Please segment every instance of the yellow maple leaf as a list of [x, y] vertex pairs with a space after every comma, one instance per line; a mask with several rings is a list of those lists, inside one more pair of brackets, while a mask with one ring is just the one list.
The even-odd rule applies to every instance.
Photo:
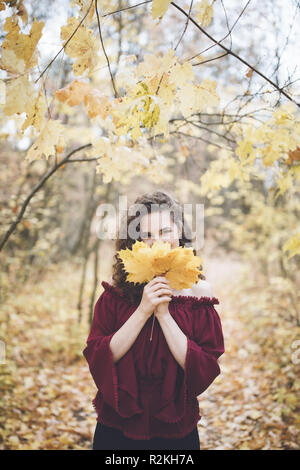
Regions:
[[136, 69], [137, 76], [143, 76], [148, 79], [155, 77], [158, 80], [160, 80], [162, 75], [169, 72], [172, 67], [176, 64], [178, 59], [175, 55], [175, 51], [172, 49], [170, 49], [164, 54], [160, 51], [155, 54], [146, 54], [143, 62], [139, 63]]
[[213, 16], [213, 6], [214, 0], [210, 5], [209, 0], [201, 0], [203, 1], [197, 3], [194, 7], [196, 11], [196, 18], [200, 25], [203, 26], [209, 26], [212, 20]]
[[77, 79], [76, 79], [70, 83], [65, 87], [55, 91], [55, 96], [59, 101], [64, 102], [70, 106], [74, 106], [78, 105], [82, 102], [84, 98], [86, 93], [90, 90], [90, 86], [86, 83]]
[[290, 252], [288, 256], [288, 258], [290, 258], [298, 254], [299, 256], [300, 254], [300, 233], [293, 235], [289, 240], [287, 240], [283, 246], [283, 251], [288, 251]]
[[285, 173], [281, 173], [279, 178], [277, 180], [277, 185], [275, 199], [276, 199], [281, 195], [285, 194], [293, 185], [293, 173], [292, 171], [288, 171]]
[[33, 126], [36, 130], [40, 132], [44, 125], [45, 115], [47, 109], [47, 105], [46, 100], [44, 94], [44, 90], [41, 88], [39, 92], [37, 100], [31, 99], [31, 105], [27, 107], [26, 111], [28, 116], [22, 125], [21, 130], [23, 131], [29, 126]]
[[24, 73], [25, 69], [25, 63], [23, 59], [18, 57], [14, 51], [10, 49], [2, 49], [2, 51], [0, 63], [0, 69], [2, 69], [12, 74], [20, 74]]
[[82, 19], [86, 14], [89, 9], [88, 15], [85, 17], [84, 23], [89, 24], [92, 22], [95, 11], [95, 8], [94, 1], [91, 7], [91, 1], [89, 0], [74, 0], [70, 3], [72, 7], [74, 3], [75, 4], [80, 7], [79, 15], [79, 19]]
[[24, 75], [10, 80], [6, 83], [6, 101], [5, 105], [3, 109], [5, 115], [9, 116], [16, 113], [20, 114], [24, 112], [29, 113], [31, 109], [35, 91], [32, 82], [28, 80], [28, 75]]
[[55, 91], [55, 96], [58, 100], [67, 104], [70, 106], [75, 106], [80, 104], [83, 102], [88, 114], [91, 119], [99, 115], [104, 119], [107, 117], [111, 110], [112, 103], [109, 97], [98, 90], [92, 87], [88, 84], [82, 81], [75, 79], [69, 84], [65, 87]]
[[49, 120], [36, 140], [29, 149], [25, 158], [25, 160], [30, 161], [41, 159], [44, 154], [47, 159], [51, 155], [56, 155], [56, 150], [55, 146], [59, 144], [60, 148], [63, 144], [63, 140], [64, 126], [57, 120]]
[[189, 80], [193, 81], [195, 77], [192, 64], [189, 62], [184, 62], [183, 64], [179, 64], [178, 61], [171, 69], [169, 73], [169, 80], [174, 83], [179, 87], [186, 85], [186, 82]]
[[156, 276], [163, 274], [169, 281], [171, 287], [177, 290], [190, 287], [198, 281], [200, 271], [199, 268], [202, 262], [200, 257], [194, 255], [193, 248], [179, 247], [172, 249], [170, 243], [161, 240], [157, 241], [150, 247], [144, 242], [137, 240], [133, 245], [131, 250], [127, 248], [117, 252], [123, 263], [124, 269], [127, 273], [127, 282], [140, 283], [148, 282]]
[[199, 84], [190, 84], [187, 86], [178, 90], [177, 96], [179, 103], [179, 107], [184, 117], [188, 116], [195, 112], [201, 112], [205, 107], [216, 106], [218, 105], [220, 100], [219, 96], [216, 91], [216, 81], [212, 81], [208, 77]]
[[[104, 183], [108, 183], [112, 180], [126, 182], [124, 181], [132, 178], [134, 174], [142, 173], [148, 169], [151, 166], [149, 162], [150, 157], [149, 153], [150, 149], [146, 147], [139, 149], [132, 148], [122, 144], [122, 141], [116, 141], [112, 143], [107, 137], [101, 137], [99, 138], [92, 139], [92, 147], [86, 151], [87, 156], [98, 158], [96, 168], [96, 172], [102, 174]], [[160, 171], [162, 172], [162, 164]]]
[[[4, 41], [2, 47], [1, 68], [4, 68], [7, 64], [11, 70], [12, 65], [7, 54], [8, 51], [13, 51], [16, 57], [20, 59], [24, 62], [24, 72], [37, 64], [37, 60], [36, 47], [42, 34], [42, 29], [44, 25], [44, 21], [38, 22], [35, 18], [32, 24], [29, 34], [20, 33], [20, 29], [16, 17], [7, 17], [4, 25], [4, 29], [7, 33]], [[20, 68], [19, 62], [16, 68]]]
[[288, 165], [292, 165], [292, 163], [296, 161], [300, 161], [300, 148], [299, 146], [294, 150], [290, 150], [288, 153], [288, 157], [286, 161], [287, 166]]
[[237, 148], [235, 152], [240, 159], [241, 160], [246, 160], [247, 158], [253, 154], [253, 149], [252, 142], [249, 142], [251, 141], [244, 139], [246, 140], [240, 140], [237, 142], [238, 144]]
[[68, 19], [67, 25], [61, 26], [61, 38], [65, 47], [65, 51], [71, 58], [76, 59], [72, 66], [74, 75], [81, 75], [92, 72], [98, 63], [98, 48], [96, 44], [96, 38], [92, 30], [86, 27], [81, 24], [74, 35], [66, 45], [66, 43], [76, 29], [79, 23], [78, 18], [72, 17]]
[[112, 104], [110, 98], [96, 89], [91, 89], [84, 95], [84, 105], [88, 114], [91, 119], [99, 115], [104, 119], [110, 114], [112, 108]]
[[143, 242], [137, 240], [134, 244], [131, 249], [127, 248], [124, 250], [119, 250], [117, 253], [121, 259], [124, 266], [125, 271], [128, 273], [127, 277], [127, 281], [135, 283], [141, 283], [149, 281], [154, 277], [155, 273], [152, 267], [152, 262], [150, 250], [148, 246]]
[[152, 2], [152, 6], [151, 11], [153, 19], [155, 19], [159, 17], [161, 19], [168, 9], [169, 6], [171, 2], [171, 0], [153, 0]]

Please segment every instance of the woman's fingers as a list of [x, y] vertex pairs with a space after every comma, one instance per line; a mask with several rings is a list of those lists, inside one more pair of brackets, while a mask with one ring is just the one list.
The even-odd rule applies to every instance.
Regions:
[[157, 305], [163, 302], [168, 302], [172, 300], [172, 298], [168, 296], [163, 296], [165, 297], [159, 297], [154, 301], [156, 305]]
[[162, 288], [158, 290], [153, 293], [153, 294], [155, 297], [156, 298], [161, 298], [161, 296], [166, 295], [171, 298], [173, 294], [172, 293], [169, 289]]
[[152, 291], [150, 292], [156, 292], [158, 289], [165, 288], [169, 289], [171, 292], [171, 290], [170, 286], [166, 283], [158, 283], [153, 286], [152, 286], [150, 290]]
[[148, 286], [150, 286], [154, 285], [159, 282], [163, 282], [168, 284], [169, 281], [163, 276], [158, 276], [154, 278], [148, 283]]

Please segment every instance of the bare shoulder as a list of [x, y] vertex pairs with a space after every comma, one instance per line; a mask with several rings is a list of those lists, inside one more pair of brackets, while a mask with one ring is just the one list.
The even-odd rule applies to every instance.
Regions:
[[211, 285], [208, 281], [200, 279], [197, 283], [193, 285], [192, 290], [192, 295], [199, 297], [203, 296], [212, 297], [214, 296], [213, 290]]

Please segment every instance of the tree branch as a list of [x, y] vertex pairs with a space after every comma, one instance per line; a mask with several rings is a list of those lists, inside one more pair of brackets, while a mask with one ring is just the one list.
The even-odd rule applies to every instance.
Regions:
[[27, 197], [23, 203], [20, 211], [16, 219], [12, 224], [4, 236], [0, 244], [0, 252], [10, 236], [15, 230], [22, 218], [29, 203], [32, 198], [45, 183], [60, 167], [66, 163], [73, 154], [83, 149], [90, 147], [93, 144], [86, 144], [72, 151], [64, 158], [60, 162], [55, 164], [44, 176], [39, 183], [35, 186], [31, 192]]
[[56, 59], [60, 53], [60, 52], [64, 50], [67, 45], [71, 40], [83, 22], [88, 14], [92, 6], [94, 0], [91, 0], [90, 6], [89, 7], [86, 13], [77, 26], [71, 35], [63, 46], [49, 63], [47, 66], [35, 81], [34, 83], [37, 83], [39, 80]]
[[193, 4], [193, 0], [191, 0], [191, 1], [190, 5], [187, 19], [185, 25], [184, 29], [175, 48], [174, 47], [175, 52], [182, 39], [187, 29], [190, 16], [190, 14]]
[[[300, 103], [297, 103], [292, 97], [282, 90], [282, 88], [277, 85], [265, 75], [250, 64], [246, 60], [242, 58], [237, 54], [232, 51], [215, 39], [208, 33], [190, 16], [190, 21], [205, 35], [213, 42], [220, 47], [230, 55], [231, 55], [248, 67], [270, 84], [282, 94], [289, 100], [295, 103], [300, 108]], [[179, 6], [176, 3], [172, 2], [170, 3], [183, 14], [188, 18], [188, 14]]]
[[115, 85], [114, 79], [112, 74], [109, 60], [105, 49], [101, 30], [99, 14], [98, 9], [98, 0], [95, 0], [95, 7], [97, 19], [98, 27], [99, 32], [100, 40], [105, 57], [108, 65], [109, 71], [110, 74], [113, 87], [115, 96], [117, 99], [118, 95]]

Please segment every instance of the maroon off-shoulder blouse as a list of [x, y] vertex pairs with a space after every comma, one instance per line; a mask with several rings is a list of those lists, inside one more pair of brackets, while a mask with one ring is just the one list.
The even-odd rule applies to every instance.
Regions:
[[169, 303], [169, 311], [179, 327], [187, 337], [188, 345], [184, 370], [176, 360], [169, 348], [158, 320], [154, 322], [152, 342], [150, 338], [153, 315], [147, 320], [130, 349], [115, 363], [109, 346], [112, 336], [127, 320], [136, 309], [139, 304], [132, 304], [120, 290], [106, 281], [102, 281], [103, 291], [95, 304], [93, 321], [83, 354], [88, 363], [91, 374], [98, 390], [92, 402], [97, 414], [97, 421], [122, 431], [124, 435], [132, 439], [150, 439], [155, 437], [172, 438], [181, 438], [191, 432], [201, 418], [197, 396], [204, 392], [221, 372], [217, 360], [225, 351], [221, 320], [214, 306], [220, 302], [217, 297], [174, 295]]

